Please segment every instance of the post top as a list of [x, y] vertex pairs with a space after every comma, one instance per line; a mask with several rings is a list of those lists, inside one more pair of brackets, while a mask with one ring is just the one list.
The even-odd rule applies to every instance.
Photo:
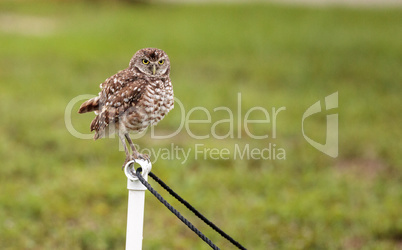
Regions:
[[147, 181], [148, 174], [151, 170], [152, 168], [152, 164], [148, 161], [140, 159], [136, 159], [134, 162], [134, 160], [130, 161], [126, 164], [124, 168], [124, 172], [127, 178], [127, 188], [131, 190], [146, 190], [146, 187], [141, 184], [143, 183], [141, 183], [136, 175], [136, 170], [138, 169], [138, 165], [136, 169], [135, 166], [137, 164], [139, 164], [142, 170], [141, 174]]

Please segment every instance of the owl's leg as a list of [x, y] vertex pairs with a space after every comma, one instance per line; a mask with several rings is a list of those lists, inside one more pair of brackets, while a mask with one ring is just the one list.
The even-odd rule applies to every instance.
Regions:
[[121, 141], [125, 151], [126, 157], [125, 161], [122, 167], [122, 169], [123, 171], [125, 166], [129, 161], [133, 160], [132, 156], [130, 154], [126, 144], [125, 138], [119, 133], [119, 137]]
[[146, 154], [140, 154], [136, 149], [134, 144], [129, 135], [130, 134], [125, 134], [125, 136], [132, 150], [132, 155], [134, 158], [135, 159], [140, 159], [145, 160], [150, 162], [150, 159], [148, 155]]

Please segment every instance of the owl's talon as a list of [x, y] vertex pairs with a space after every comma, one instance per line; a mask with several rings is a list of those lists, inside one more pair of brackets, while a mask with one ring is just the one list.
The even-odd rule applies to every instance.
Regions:
[[134, 152], [132, 156], [134, 159], [140, 159], [146, 161], [148, 161], [150, 164], [151, 160], [150, 162], [150, 157], [146, 154], [141, 154], [137, 152]]
[[150, 159], [148, 155], [146, 154], [139, 154], [137, 159], [142, 159], [142, 160], [150, 162]]

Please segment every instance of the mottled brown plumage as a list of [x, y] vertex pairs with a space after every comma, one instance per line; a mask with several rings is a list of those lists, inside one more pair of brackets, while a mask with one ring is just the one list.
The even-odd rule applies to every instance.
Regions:
[[[126, 154], [126, 159], [125, 164], [130, 160], [140, 158], [149, 160], [148, 156], [139, 154], [129, 136], [129, 132], [139, 132], [144, 130], [150, 125], [155, 125], [172, 109], [174, 104], [172, 84], [169, 77], [170, 71], [170, 62], [166, 53], [162, 50], [154, 48], [146, 48], [136, 52], [130, 61], [129, 67], [106, 79], [100, 86], [101, 90], [98, 96], [91, 99], [83, 103], [78, 112], [83, 113], [95, 111], [96, 116], [90, 126], [91, 131], [95, 131], [94, 140], [98, 139], [113, 133], [117, 132], [124, 146]], [[126, 146], [125, 140], [126, 138], [131, 147], [132, 151], [132, 155], [130, 155]]]

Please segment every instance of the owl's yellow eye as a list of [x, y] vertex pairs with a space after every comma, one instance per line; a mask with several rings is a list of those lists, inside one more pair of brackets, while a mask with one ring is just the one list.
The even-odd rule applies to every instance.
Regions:
[[145, 59], [143, 59], [142, 62], [144, 64], [149, 64], [149, 60]]
[[160, 65], [163, 65], [165, 60], [163, 60], [163, 59], [158, 62]]

